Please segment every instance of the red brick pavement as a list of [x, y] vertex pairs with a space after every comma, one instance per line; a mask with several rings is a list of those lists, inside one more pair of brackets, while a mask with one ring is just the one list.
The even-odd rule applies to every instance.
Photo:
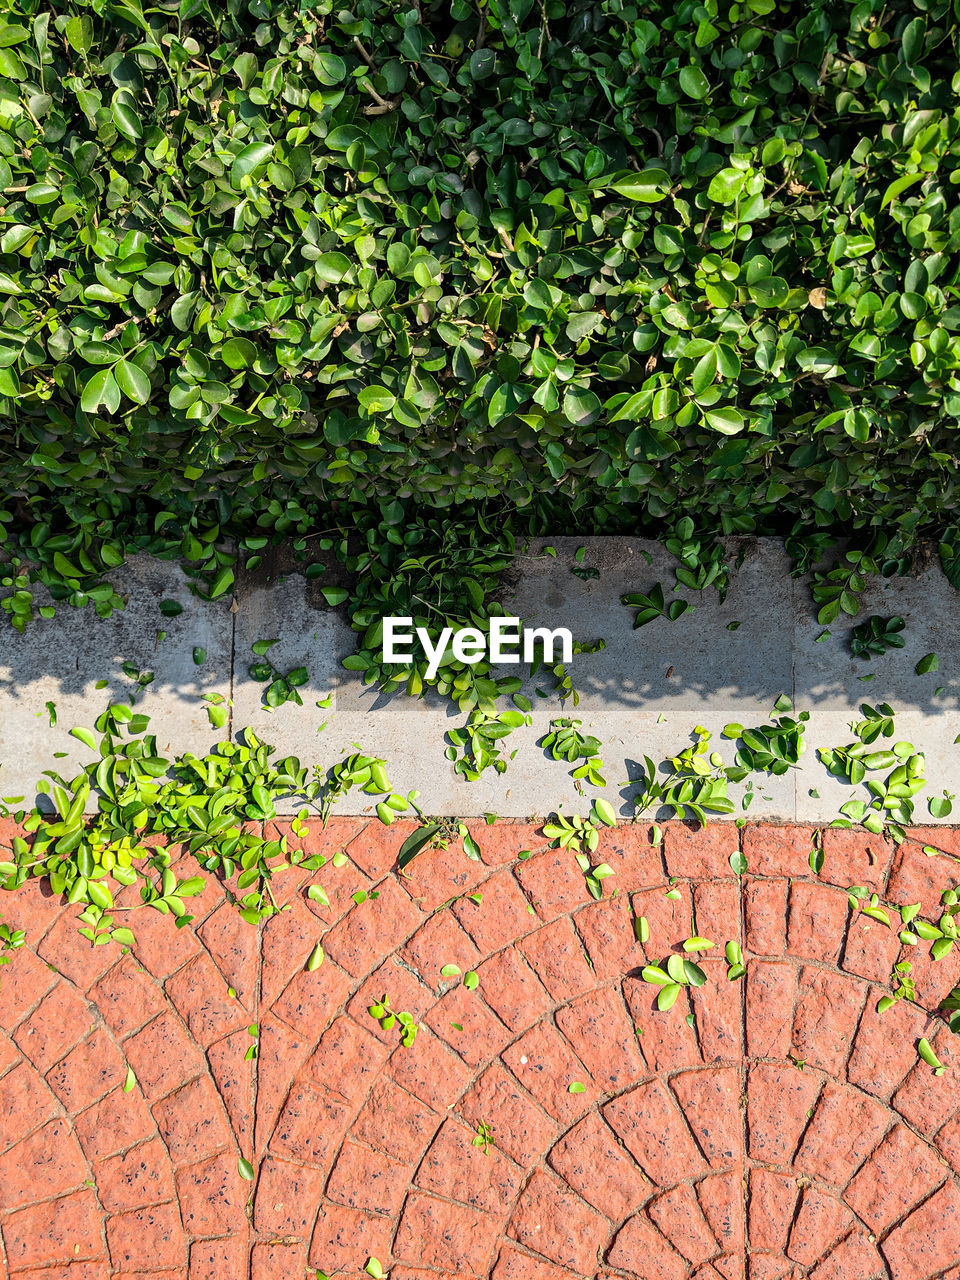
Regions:
[[[0, 1276], [26, 1280], [301, 1280], [320, 1271], [359, 1278], [372, 1257], [396, 1280], [617, 1280], [874, 1280], [960, 1280], [960, 1094], [951, 1071], [939, 1078], [917, 1058], [916, 1041], [926, 1035], [946, 1065], [960, 1065], [960, 1042], [931, 1011], [960, 979], [960, 953], [934, 963], [911, 948], [919, 1000], [876, 1013], [901, 949], [894, 932], [848, 909], [845, 889], [853, 882], [932, 911], [941, 889], [960, 882], [960, 863], [924, 855], [925, 831], [896, 851], [875, 836], [825, 831], [823, 874], [810, 873], [811, 828], [669, 825], [659, 849], [638, 826], [607, 832], [598, 855], [615, 868], [604, 901], [592, 901], [572, 855], [547, 850], [535, 827], [506, 823], [477, 829], [484, 860], [472, 863], [459, 849], [424, 852], [401, 877], [391, 868], [406, 829], [334, 819], [319, 837], [328, 852], [345, 846], [350, 862], [318, 873], [282, 872], [274, 887], [288, 909], [259, 929], [244, 925], [211, 880], [187, 929], [146, 910], [132, 917], [137, 945], [91, 947], [76, 934], [75, 911], [33, 886], [0, 901], [0, 914], [29, 940], [2, 974], [0, 1002]], [[660, 1014], [638, 972], [697, 932], [719, 944], [701, 963], [709, 981]], [[412, 1048], [367, 1012], [383, 995], [420, 1025]], [[721, 950], [728, 939], [743, 946], [748, 975], [729, 983]], [[476, 990], [439, 971], [451, 963], [479, 975]], [[750, 869], [739, 884], [727, 860], [740, 843]], [[329, 908], [306, 897], [312, 878], [327, 888]], [[647, 946], [635, 941], [633, 917], [649, 922]], [[318, 941], [326, 959], [313, 973], [304, 966]], [[240, 1177], [240, 1157], [254, 1166], [253, 1182]], [[937, 835], [960, 853], [960, 832]]]

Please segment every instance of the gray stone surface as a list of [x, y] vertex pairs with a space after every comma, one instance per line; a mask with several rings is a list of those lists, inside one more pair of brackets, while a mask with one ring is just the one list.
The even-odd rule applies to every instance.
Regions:
[[[228, 729], [215, 732], [210, 725], [202, 695], [215, 692], [229, 698], [233, 627], [230, 600], [205, 603], [190, 595], [185, 577], [175, 565], [143, 556], [112, 575], [118, 592], [127, 599], [126, 609], [100, 620], [90, 608], [79, 610], [60, 604], [53, 619], [37, 619], [21, 636], [8, 625], [0, 626], [0, 796], [25, 795], [32, 804], [43, 770], [54, 769], [71, 779], [92, 753], [69, 732], [75, 726], [90, 727], [111, 702], [125, 702], [151, 717], [150, 728], [164, 754], [189, 750], [205, 753]], [[142, 690], [122, 669], [125, 662], [154, 673], [154, 680]], [[177, 600], [184, 608], [179, 616], [167, 619], [158, 608], [165, 599]], [[193, 661], [194, 646], [206, 649], [206, 662], [198, 668]], [[56, 725], [51, 727], [47, 701], [56, 709]], [[167, 633], [158, 643], [158, 631]]]
[[[928, 795], [940, 794], [944, 788], [960, 796], [960, 746], [954, 744], [960, 725], [960, 596], [949, 585], [938, 568], [929, 568], [920, 575], [870, 582], [860, 617], [901, 615], [905, 620], [904, 647], [868, 661], [850, 658], [848, 643], [838, 640], [846, 628], [833, 624], [829, 641], [816, 642], [822, 631], [801, 593], [794, 632], [795, 687], [798, 704], [811, 709], [812, 736], [818, 745], [841, 745], [851, 741], [850, 722], [861, 720], [860, 704], [890, 703], [896, 713], [896, 738], [876, 744], [880, 747], [898, 739], [911, 741], [927, 758]], [[854, 789], [829, 776], [813, 756], [797, 774], [797, 818], [804, 822], [835, 816], [838, 807], [855, 794]], [[932, 651], [939, 657], [939, 671], [920, 676], [915, 672], [918, 661]], [[929, 821], [925, 798], [917, 807], [917, 814]], [[959, 802], [951, 822], [960, 817]]]
[[[356, 639], [342, 615], [326, 606], [317, 587], [296, 574], [272, 583], [241, 580], [236, 598], [210, 604], [194, 600], [176, 566], [144, 559], [117, 574], [117, 587], [130, 598], [126, 611], [106, 621], [65, 607], [21, 636], [0, 628], [0, 794], [34, 796], [36, 781], [46, 767], [67, 771], [89, 753], [67, 733], [74, 724], [90, 725], [109, 700], [129, 700], [136, 685], [121, 670], [124, 660], [155, 671], [155, 679], [137, 699], [165, 751], [206, 750], [218, 736], [209, 726], [202, 694], [216, 692], [232, 700], [230, 730], [249, 726], [283, 753], [328, 767], [356, 748], [385, 757], [396, 790], [417, 789], [425, 811], [469, 817], [489, 810], [510, 817], [542, 816], [554, 810], [585, 811], [590, 799], [577, 793], [566, 765], [550, 760], [536, 743], [557, 715], [573, 716], [602, 741], [608, 797], [629, 814], [630, 782], [645, 754], [660, 762], [689, 744], [695, 724], [705, 724], [729, 761], [733, 747], [718, 736], [727, 721], [764, 724], [781, 692], [812, 713], [802, 767], [782, 777], [756, 781], [749, 818], [829, 821], [853, 791], [830, 779], [816, 758], [816, 747], [846, 743], [860, 702], [890, 701], [897, 712], [897, 731], [927, 753], [931, 793], [960, 790], [960, 749], [953, 744], [960, 726], [960, 599], [935, 567], [917, 577], [872, 584], [862, 613], [903, 614], [907, 647], [867, 663], [849, 657], [849, 619], [831, 626], [832, 638], [821, 644], [806, 584], [791, 578], [784, 548], [774, 540], [730, 540], [731, 586], [724, 602], [710, 589], [676, 624], [662, 619], [635, 631], [620, 594], [662, 582], [669, 596], [675, 561], [655, 544], [634, 539], [552, 539], [554, 558], [536, 541], [522, 558], [504, 606], [531, 625], [568, 626], [578, 640], [605, 639], [604, 651], [575, 657], [570, 667], [580, 706], [535, 694], [552, 683], [548, 674], [524, 682], [534, 721], [505, 740], [515, 756], [504, 776], [488, 771], [478, 782], [464, 783], [444, 756], [444, 734], [464, 718], [441, 698], [383, 697], [340, 666]], [[281, 672], [303, 664], [311, 672], [301, 708], [290, 703], [271, 711], [262, 705], [263, 687], [248, 676], [255, 640], [279, 638], [268, 655]], [[918, 658], [933, 650], [940, 656], [940, 672], [921, 677], [913, 672]], [[600, 576], [586, 581], [572, 573], [578, 546], [586, 547], [583, 565], [598, 568]], [[158, 613], [161, 598], [179, 599], [185, 612], [170, 620]], [[338, 812], [368, 812], [368, 797], [354, 796]], [[207, 661], [200, 669], [192, 661], [193, 646], [206, 648]], [[44, 703], [56, 704], [58, 725], [51, 729]], [[917, 817], [927, 821], [926, 802], [919, 803]]]

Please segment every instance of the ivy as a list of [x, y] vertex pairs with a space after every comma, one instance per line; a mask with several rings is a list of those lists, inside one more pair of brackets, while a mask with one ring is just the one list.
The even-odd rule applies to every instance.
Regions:
[[[179, 879], [173, 868], [177, 847], [193, 855], [201, 868], [228, 883], [228, 896], [245, 920], [254, 923], [279, 911], [271, 886], [273, 876], [292, 864], [315, 872], [327, 859], [292, 846], [286, 835], [274, 840], [248, 828], [278, 818], [277, 802], [295, 801], [305, 805], [291, 824], [295, 840], [307, 836], [310, 808], [325, 823], [333, 805], [356, 786], [371, 796], [384, 796], [385, 817], [408, 802], [392, 793], [382, 759], [354, 754], [324, 773], [316, 766], [310, 773], [295, 756], [272, 761], [274, 750], [246, 729], [236, 742], [221, 742], [204, 758], [188, 752], [171, 760], [161, 757], [155, 735], [149, 733], [149, 717], [116, 702], [97, 719], [95, 731], [79, 726], [70, 732], [97, 756], [68, 782], [54, 770], [47, 770], [36, 789], [51, 799], [55, 812], [16, 812], [26, 835], [13, 838], [11, 860], [0, 863], [0, 888], [14, 890], [33, 878], [42, 878], [69, 902], [82, 904], [79, 932], [97, 946], [112, 939], [128, 945], [135, 937], [125, 922], [129, 911], [147, 906], [184, 924], [191, 921], [190, 900], [205, 889], [203, 875]], [[0, 924], [0, 948], [18, 944]], [[314, 884], [309, 893], [318, 901], [328, 901], [321, 885]], [[125, 887], [138, 890], [134, 898], [116, 899]], [[93, 817], [86, 812], [92, 799], [97, 805]], [[333, 866], [343, 865], [343, 855], [334, 855]]]
[[[936, 539], [947, 571], [956, 580], [956, 424], [960, 414], [960, 316], [953, 267], [959, 237], [956, 15], [947, 1], [808, 5], [760, 0], [732, 7], [551, 0], [434, 0], [400, 9], [384, 0], [305, 9], [289, 0], [161, 3], [23, 0], [0, 34], [0, 433], [8, 498], [0, 511], [2, 607], [18, 629], [65, 603], [107, 616], [124, 604], [109, 575], [135, 552], [180, 560], [200, 597], [223, 600], [272, 543], [288, 542], [305, 567], [321, 541], [347, 572], [323, 592], [348, 606], [365, 679], [419, 694], [423, 672], [379, 667], [369, 630], [389, 599], [411, 603], [430, 624], [488, 616], [517, 537], [548, 532], [652, 532], [668, 541], [684, 586], [726, 588], [720, 535], [779, 533], [804, 571], [820, 565], [838, 535], [853, 537], [851, 553], [815, 581], [822, 617], [856, 612], [867, 575], [902, 568], [921, 537]], [[489, 673], [442, 669], [436, 687], [472, 708], [489, 695]]]
[[905, 641], [902, 635], [906, 625], [905, 620], [899, 616], [885, 617], [878, 615], [873, 615], [852, 629], [850, 639], [852, 656], [865, 659], [883, 654], [889, 649], [894, 648], [899, 649], [904, 647]]
[[582, 721], [566, 718], [552, 720], [549, 731], [538, 743], [552, 759], [577, 765], [571, 772], [579, 790], [583, 780], [595, 786], [606, 787], [606, 782], [600, 771], [604, 767], [599, 755], [601, 743], [594, 735], [585, 735], [580, 732]]

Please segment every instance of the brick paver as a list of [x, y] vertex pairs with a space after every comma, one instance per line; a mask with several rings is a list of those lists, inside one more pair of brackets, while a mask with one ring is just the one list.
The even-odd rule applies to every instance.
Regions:
[[[401, 876], [394, 859], [407, 830], [349, 818], [310, 834], [311, 848], [347, 848], [350, 862], [309, 877], [294, 869], [277, 877], [275, 893], [289, 908], [258, 929], [240, 923], [220, 886], [210, 881], [187, 929], [145, 912], [132, 916], [136, 946], [91, 948], [76, 932], [75, 909], [31, 886], [0, 901], [0, 915], [29, 936], [0, 984], [0, 1276], [18, 1280], [313, 1280], [318, 1271], [361, 1280], [371, 1257], [395, 1280], [950, 1280], [960, 1277], [960, 1044], [936, 1009], [960, 978], [960, 947], [937, 963], [882, 924], [850, 910], [845, 889], [857, 883], [898, 904], [920, 901], [931, 913], [943, 889], [960, 883], [960, 862], [925, 855], [926, 830], [896, 849], [865, 833], [825, 832], [822, 875], [809, 870], [812, 828], [668, 825], [659, 848], [639, 826], [606, 832], [597, 856], [616, 870], [594, 902], [572, 855], [547, 849], [534, 827], [508, 823], [474, 829], [484, 856], [473, 863], [457, 848], [425, 852]], [[693, 933], [718, 944], [695, 958], [708, 978], [662, 1013], [640, 970], [678, 952]], [[912, 960], [918, 999], [876, 1012], [898, 959]], [[367, 1011], [384, 997], [419, 1024], [412, 1046]], [[728, 982], [722, 947], [730, 940], [742, 946], [747, 976]], [[938, 1077], [916, 1054], [923, 1036], [950, 1070]], [[329, 909], [306, 897], [313, 879], [328, 889]], [[739, 846], [750, 870], [738, 880], [728, 862]], [[321, 941], [325, 963], [308, 973], [305, 960]]]

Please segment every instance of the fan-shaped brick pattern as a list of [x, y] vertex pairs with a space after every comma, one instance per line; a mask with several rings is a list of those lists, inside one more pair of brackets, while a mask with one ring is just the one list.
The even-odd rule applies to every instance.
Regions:
[[[602, 902], [591, 900], [573, 856], [547, 849], [534, 828], [506, 823], [476, 829], [483, 861], [471, 862], [457, 849], [423, 852], [401, 876], [394, 857], [409, 828], [348, 819], [311, 834], [311, 849], [348, 853], [344, 866], [279, 874], [273, 889], [286, 909], [257, 930], [239, 921], [219, 885], [209, 882], [186, 929], [148, 912], [134, 914], [135, 947], [92, 947], [76, 934], [76, 911], [32, 886], [2, 902], [3, 918], [27, 931], [29, 944], [3, 972], [0, 997], [0, 1275], [24, 1279], [301, 1280], [320, 1271], [359, 1279], [371, 1257], [401, 1280], [960, 1280], [960, 1100], [953, 1071], [938, 1077], [917, 1057], [916, 1042], [926, 1036], [948, 1068], [960, 1066], [960, 1043], [935, 1010], [960, 979], [960, 954], [933, 962], [880, 923], [849, 910], [846, 889], [853, 883], [933, 911], [942, 889], [960, 882], [960, 862], [923, 854], [932, 833], [918, 832], [897, 850], [868, 834], [825, 831], [822, 874], [811, 873], [809, 828], [669, 825], [656, 849], [640, 827], [606, 832], [598, 855], [615, 869]], [[663, 1013], [639, 973], [697, 932], [719, 944], [699, 962], [708, 979]], [[876, 1012], [894, 962], [911, 959], [919, 999]], [[410, 1048], [367, 1010], [385, 996], [420, 1027]], [[734, 939], [744, 948], [747, 976], [728, 982], [721, 944]], [[476, 990], [440, 970], [450, 964], [479, 975]], [[738, 880], [728, 859], [740, 847], [750, 870]], [[937, 831], [939, 845], [960, 854], [960, 834]], [[314, 879], [325, 886], [329, 907], [306, 896]], [[305, 963], [319, 941], [326, 959], [311, 973]], [[634, 920], [648, 922], [649, 942], [637, 942]], [[240, 1175], [241, 1157], [255, 1168], [252, 1183]]]

